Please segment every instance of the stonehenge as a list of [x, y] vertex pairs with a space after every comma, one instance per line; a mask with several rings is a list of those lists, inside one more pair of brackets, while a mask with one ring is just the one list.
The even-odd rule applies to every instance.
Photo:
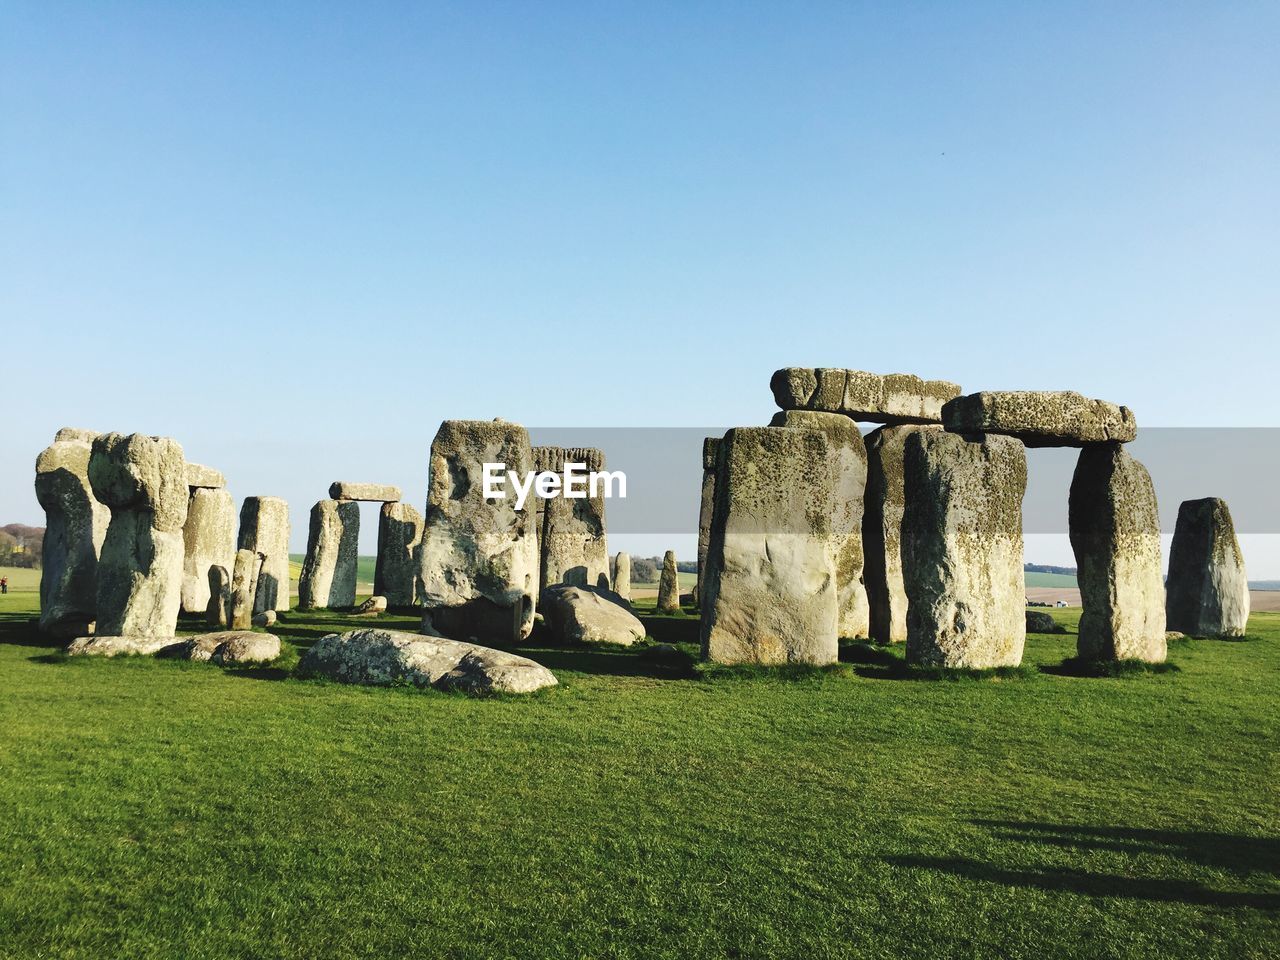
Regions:
[[719, 441], [718, 437], [706, 437], [703, 442], [702, 455], [702, 465], [703, 469], [698, 529], [697, 564], [697, 579], [694, 592], [695, 599], [700, 606], [706, 556], [709, 543], [715, 496], [715, 475]]
[[[582, 497], [557, 496], [550, 498], [537, 497], [537, 515], [542, 520], [537, 532], [539, 555], [539, 581], [543, 587], [562, 583], [583, 587], [609, 586], [609, 560], [607, 551], [604, 497], [598, 487], [594, 496], [589, 489]], [[605, 470], [604, 453], [594, 448], [539, 447], [534, 449], [534, 469], [540, 473], [562, 474], [567, 463], [582, 464], [588, 473]]]
[[444, 420], [431, 444], [428, 495], [420, 557], [419, 582], [424, 631], [464, 640], [474, 638], [505, 644], [519, 643], [532, 631], [539, 581], [538, 543], [534, 531], [535, 505], [527, 501], [518, 508], [514, 496], [486, 499], [483, 494], [483, 463], [504, 463], [508, 469], [524, 473], [531, 469], [534, 457], [526, 428], [506, 421]]
[[237, 548], [250, 550], [261, 555], [263, 562], [253, 600], [253, 613], [259, 613], [268, 610], [283, 612], [290, 610], [289, 542], [291, 527], [287, 502], [281, 498], [269, 496], [246, 497], [241, 507]]
[[187, 462], [185, 474], [187, 487], [191, 489], [218, 489], [225, 488], [226, 484], [224, 474], [208, 466]]
[[359, 509], [356, 501], [325, 499], [317, 502], [311, 509], [307, 549], [299, 580], [299, 610], [322, 608], [347, 608], [355, 605], [358, 557]]
[[388, 503], [401, 501], [402, 497], [401, 489], [397, 486], [366, 483], [355, 483], [343, 481], [334, 481], [329, 488], [329, 497], [334, 500], [344, 500]]
[[[206, 612], [210, 601], [210, 569], [215, 566], [229, 568], [233, 565], [236, 548], [236, 514], [234, 500], [227, 490], [213, 487], [198, 486], [190, 488], [186, 521], [183, 528], [184, 554], [181, 600], [183, 613], [202, 614]], [[189, 484], [191, 474], [189, 469], [187, 475]]]
[[613, 591], [625, 601], [630, 602], [631, 598], [631, 562], [630, 555], [625, 552], [619, 552], [614, 559], [612, 573]]
[[877, 375], [862, 371], [826, 368], [785, 368], [774, 372], [770, 385], [780, 410], [811, 410], [844, 414], [857, 421], [887, 424], [922, 423], [940, 423], [943, 404], [960, 395], [960, 386], [950, 382], [927, 380], [908, 374]]
[[629, 646], [644, 640], [645, 628], [620, 597], [607, 589], [558, 584], [543, 588], [539, 598], [539, 608], [550, 631], [559, 642], [569, 644], [598, 644], [620, 646]]
[[1014, 438], [992, 435], [976, 440], [941, 431], [918, 431], [906, 436], [903, 455], [904, 506], [902, 528], [902, 573], [907, 602], [907, 661], [933, 667], [981, 669], [1020, 665], [1025, 641], [1022, 504], [1027, 478], [1024, 446]]
[[656, 609], [660, 612], [680, 612], [680, 592], [677, 563], [674, 551], [668, 550], [664, 555], [656, 603]]
[[[715, 508], [706, 566], [707, 577], [702, 600], [701, 639], [703, 658], [720, 663], [799, 664], [825, 665], [836, 662], [838, 653], [838, 596], [835, 566], [835, 475], [831, 469], [813, 469], [813, 465], [827, 465], [832, 453], [827, 434], [809, 428], [745, 427], [728, 430], [720, 444]], [[668, 554], [674, 573], [674, 556]]]
[[206, 610], [206, 620], [209, 625], [225, 627], [229, 624], [231, 596], [233, 562], [232, 566], [210, 566], [208, 573], [209, 598]]
[[110, 518], [109, 508], [96, 498], [89, 482], [88, 471], [94, 433], [65, 427], [57, 433], [53, 443], [39, 454], [36, 461], [35, 493], [46, 515], [42, 573], [40, 583], [40, 631], [50, 635], [65, 638], [86, 635], [96, 618], [99, 556]]
[[418, 554], [424, 527], [423, 515], [412, 505], [402, 502], [383, 502], [380, 510], [375, 573], [374, 594], [385, 597], [390, 606], [412, 606], [417, 599]]
[[1180, 506], [1171, 547], [1166, 592], [1166, 621], [1167, 629], [1198, 637], [1236, 637], [1245, 635], [1250, 611], [1250, 594], [1241, 550], [1227, 504], [1217, 497], [1183, 501]]
[[227, 620], [227, 626], [233, 630], [248, 630], [252, 625], [254, 597], [263, 562], [262, 555], [247, 549], [241, 549], [236, 551], [231, 582]]
[[1017, 437], [1028, 447], [1049, 446], [1084, 446], [1095, 443], [1132, 441], [1137, 436], [1136, 418], [1128, 408], [1102, 400], [1090, 399], [1071, 391], [989, 391], [971, 394], [951, 400], [942, 408], [942, 421], [946, 430], [963, 434], [999, 434]]
[[182, 446], [174, 439], [109, 433], [94, 439], [87, 472], [95, 497], [110, 508], [111, 517], [99, 557], [96, 598], [96, 635], [150, 638], [173, 635], [181, 603], [184, 549], [183, 532], [189, 497]]

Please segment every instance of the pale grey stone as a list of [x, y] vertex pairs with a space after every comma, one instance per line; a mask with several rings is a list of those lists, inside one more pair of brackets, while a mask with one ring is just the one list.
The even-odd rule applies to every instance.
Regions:
[[517, 655], [451, 639], [378, 629], [364, 629], [341, 634], [331, 634], [320, 639], [306, 652], [298, 666], [299, 675], [327, 677], [341, 682], [383, 686], [399, 683], [448, 689], [460, 689], [473, 694], [531, 692], [558, 683], [550, 671], [533, 661]]
[[833, 470], [814, 468], [829, 463], [832, 448], [825, 434], [815, 430], [771, 427], [730, 429], [720, 444], [715, 508], [706, 566], [706, 587], [702, 599], [701, 641], [704, 658], [721, 663], [802, 664], [828, 665], [837, 661], [838, 620], [833, 521], [836, 510]]
[[507, 496], [486, 501], [483, 492], [482, 463], [501, 463], [521, 476], [531, 469], [532, 454], [527, 431], [517, 424], [501, 421], [444, 421], [432, 442], [429, 487], [422, 544], [419, 584], [424, 630], [457, 638], [484, 639], [508, 645], [527, 638], [533, 626], [539, 570], [538, 545], [533, 529], [536, 496], [517, 509], [514, 490], [506, 489]]
[[330, 499], [389, 503], [402, 500], [402, 492], [398, 486], [369, 483], [358, 483], [343, 481], [336, 481], [329, 486]]
[[98, 567], [96, 634], [102, 636], [173, 637], [181, 602], [184, 546], [183, 533], [189, 495], [182, 447], [174, 439], [111, 433], [95, 438], [89, 462], [89, 478], [95, 497], [111, 509], [111, 518], [101, 551]]
[[680, 608], [680, 592], [676, 557], [674, 551], [667, 550], [664, 555], [658, 590], [656, 609], [660, 612], [678, 612]]
[[1087, 398], [1073, 391], [985, 391], [962, 396], [948, 402], [941, 413], [945, 430], [963, 434], [997, 434], [1014, 436], [1030, 447], [1059, 446], [1077, 447], [1100, 442], [1129, 442], [1136, 438], [1136, 419], [1130, 409], [1106, 401]]
[[253, 600], [263, 561], [262, 555], [246, 549], [241, 549], [235, 553], [230, 595], [228, 626], [233, 630], [243, 631], [251, 628], [253, 613]]
[[629, 554], [625, 552], [620, 552], [614, 557], [613, 568], [613, 589], [616, 594], [629, 603], [631, 599], [631, 560]]
[[416, 599], [416, 584], [420, 560], [417, 555], [422, 536], [424, 524], [422, 514], [412, 505], [401, 502], [383, 503], [380, 511], [377, 554], [374, 583], [375, 593], [386, 598], [389, 605], [401, 607], [414, 605]]
[[224, 666], [245, 663], [266, 663], [278, 659], [281, 653], [281, 644], [279, 638], [271, 634], [250, 632], [227, 638], [214, 649], [210, 660], [215, 664]]
[[770, 387], [781, 410], [803, 409], [844, 414], [855, 420], [895, 425], [913, 423], [937, 423], [941, 421], [943, 404], [960, 395], [960, 386], [946, 381], [924, 380], [912, 374], [879, 375], [863, 371], [828, 368], [785, 368], [774, 372]]
[[1218, 497], [1184, 501], [1180, 506], [1171, 548], [1167, 583], [1166, 616], [1168, 628], [1198, 637], [1235, 637], [1245, 635], [1250, 611], [1250, 593], [1241, 549], [1227, 504]]
[[1069, 494], [1069, 533], [1077, 564], [1082, 606], [1077, 643], [1079, 657], [1089, 660], [1141, 660], [1160, 663], [1166, 657], [1165, 595], [1162, 575], [1160, 531], [1155, 490], [1148, 471], [1118, 443], [1086, 446], [1079, 455]]
[[345, 608], [354, 606], [356, 596], [360, 508], [356, 502], [327, 499], [317, 502], [311, 512], [308, 543], [299, 581], [299, 609], [306, 610], [321, 608]]
[[55, 435], [54, 442], [69, 441], [78, 441], [91, 445], [94, 439], [100, 435], [99, 431], [85, 429], [81, 428], [63, 427], [58, 430]]
[[274, 610], [265, 610], [254, 615], [251, 620], [252, 626], [262, 628], [268, 628], [274, 625], [277, 621], [278, 617]]
[[187, 613], [200, 614], [207, 612], [210, 600], [209, 569], [214, 566], [233, 567], [236, 548], [236, 514], [234, 501], [230, 493], [224, 489], [191, 487], [186, 520], [183, 527], [184, 555], [182, 593], [182, 610]]
[[269, 496], [246, 497], [241, 508], [238, 548], [251, 550], [263, 556], [263, 564], [254, 598], [253, 608], [256, 614], [268, 609], [278, 612], [288, 611], [291, 605], [289, 559], [289, 541], [291, 529], [288, 505], [283, 498]]
[[219, 565], [211, 566], [208, 571], [209, 599], [206, 609], [206, 622], [214, 626], [225, 627], [229, 625], [231, 614], [231, 594], [233, 563], [225, 567]]
[[109, 657], [124, 655], [153, 655], [177, 642], [174, 636], [92, 635], [73, 639], [63, 651], [69, 656], [90, 655]]
[[539, 597], [539, 608], [549, 629], [558, 641], [565, 644], [579, 643], [630, 646], [644, 639], [645, 629], [641, 621], [630, 612], [624, 599], [612, 591], [601, 588], [592, 588], [560, 584], [544, 588]]
[[357, 608], [356, 613], [362, 615], [376, 615], [386, 612], [388, 608], [388, 599], [384, 596], [374, 595], [364, 601]]
[[221, 489], [226, 486], [225, 477], [221, 472], [204, 465], [187, 462], [186, 467], [186, 481], [189, 488]]
[[[539, 533], [540, 585], [547, 586], [562, 583], [580, 586], [609, 586], [609, 573], [603, 488], [597, 485], [597, 495], [570, 499], [560, 494], [549, 499], [537, 498], [543, 524]], [[578, 473], [585, 487], [585, 473], [604, 471], [605, 459], [600, 449], [541, 447], [537, 458], [539, 466], [559, 475], [563, 474], [565, 463], [583, 464]]]
[[1027, 633], [1052, 634], [1062, 634], [1067, 632], [1048, 612], [1027, 610], [1025, 614], [1025, 627]]
[[978, 669], [1019, 665], [1025, 641], [1022, 505], [1027, 475], [1023, 444], [1010, 437], [990, 436], [973, 443], [958, 435], [937, 431], [920, 431], [907, 436], [903, 456], [905, 503], [902, 528], [902, 567], [907, 599], [907, 661], [920, 665]]

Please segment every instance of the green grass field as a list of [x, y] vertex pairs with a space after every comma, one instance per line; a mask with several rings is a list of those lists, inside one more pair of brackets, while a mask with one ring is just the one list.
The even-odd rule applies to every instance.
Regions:
[[[286, 668], [321, 634], [368, 623], [337, 615], [284, 614], [285, 667], [235, 671], [158, 659], [68, 661], [31, 631], [32, 595], [0, 597], [0, 957], [232, 957], [923, 957], [1276, 957], [1280, 943], [1280, 615], [1256, 615], [1248, 642], [1183, 641], [1170, 650], [1178, 671], [1089, 680], [1060, 672], [1075, 636], [1029, 637], [1025, 670], [1010, 678], [926, 680], [903, 675], [899, 651], [851, 644], [833, 670], [704, 670], [671, 655], [529, 647], [526, 653], [555, 670], [562, 685], [525, 699], [366, 688], [289, 679]], [[692, 653], [697, 616], [646, 619], [651, 634]], [[383, 623], [412, 630], [414, 618], [390, 617]], [[1075, 613], [1054, 612], [1072, 630]]]
[[1038, 572], [1027, 571], [1024, 575], [1026, 587], [1050, 587], [1073, 588], [1078, 585], [1075, 575]]

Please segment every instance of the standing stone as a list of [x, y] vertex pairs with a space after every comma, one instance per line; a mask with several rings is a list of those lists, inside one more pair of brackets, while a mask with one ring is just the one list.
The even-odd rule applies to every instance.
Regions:
[[676, 557], [674, 551], [669, 550], [664, 553], [663, 564], [659, 584], [656, 608], [658, 612], [680, 612], [680, 590]]
[[43, 451], [36, 460], [35, 490], [37, 498], [46, 515], [40, 588], [40, 631], [64, 638], [85, 635], [95, 618], [99, 555], [110, 518], [110, 510], [96, 499], [87, 477], [94, 434], [63, 427], [54, 443]]
[[483, 493], [483, 463], [501, 463], [522, 477], [532, 467], [532, 453], [527, 430], [511, 421], [443, 421], [432, 443], [425, 525], [421, 548], [420, 589], [424, 609], [423, 630], [458, 639], [480, 638], [481, 642], [513, 643], [527, 638], [533, 628], [540, 560], [533, 525], [536, 507], [528, 499], [519, 510], [511, 484], [504, 484], [505, 497], [486, 500]]
[[206, 622], [211, 625], [225, 627], [229, 624], [231, 613], [230, 613], [232, 578], [231, 567], [215, 565], [210, 567], [208, 573], [209, 599], [206, 609]]
[[282, 612], [290, 610], [289, 538], [291, 529], [287, 502], [283, 498], [268, 496], [255, 496], [245, 498], [241, 508], [238, 548], [251, 550], [263, 556], [263, 564], [254, 598], [254, 613], [260, 613], [268, 609]]
[[1242, 553], [1227, 503], [1217, 497], [1185, 501], [1180, 505], [1170, 556], [1166, 605], [1167, 629], [1199, 637], [1232, 637], [1245, 635], [1250, 609], [1250, 596]]
[[716, 502], [707, 560], [701, 624], [702, 656], [720, 663], [803, 664], [825, 665], [836, 662], [838, 653], [838, 596], [834, 558], [836, 553], [832, 518], [836, 512], [833, 471], [820, 468], [832, 458], [831, 444], [823, 432], [794, 428], [750, 427], [731, 429], [721, 441], [718, 458]]
[[1022, 503], [1027, 477], [1025, 451], [1019, 440], [993, 435], [976, 441], [940, 431], [920, 431], [906, 437], [903, 460], [905, 500], [902, 530], [902, 567], [907, 600], [907, 660], [921, 665], [977, 669], [1019, 665], [1025, 641], [1025, 591], [1023, 565]]
[[568, 498], [562, 492], [549, 499], [538, 498], [543, 521], [539, 537], [540, 565], [540, 582], [543, 587], [560, 584], [576, 586], [609, 588], [609, 576], [603, 487], [598, 485], [594, 496], [587, 485], [586, 473], [604, 471], [605, 461], [602, 451], [592, 448], [540, 448], [539, 466], [548, 462], [551, 473], [562, 474], [567, 463], [577, 464], [575, 485], [588, 493], [583, 497]]
[[851, 418], [842, 414], [813, 411], [792, 410], [775, 414], [771, 426], [819, 430], [826, 435], [830, 443], [831, 457], [829, 465], [833, 471], [835, 513], [832, 517], [833, 545], [838, 599], [838, 629], [840, 637], [861, 638], [869, 637], [869, 606], [863, 576], [864, 566], [862, 532], [864, 509], [864, 494], [867, 478], [867, 453], [861, 432]]
[[1166, 658], [1164, 585], [1162, 581], [1160, 532], [1156, 496], [1149, 472], [1117, 442], [1084, 447], [1078, 459], [1069, 494], [1069, 533], [1077, 564], [1082, 607], [1077, 644], [1079, 657], [1088, 660], [1141, 660], [1158, 663]]
[[98, 571], [96, 635], [152, 638], [174, 636], [181, 600], [184, 549], [183, 532], [189, 495], [182, 447], [175, 439], [111, 433], [100, 436], [93, 443], [88, 472], [94, 495], [111, 509], [111, 519], [101, 550]]
[[354, 606], [356, 594], [359, 526], [358, 502], [326, 499], [317, 502], [311, 510], [308, 543], [299, 581], [299, 609], [306, 610], [320, 608], [345, 608]]
[[701, 605], [702, 589], [705, 577], [705, 564], [708, 547], [715, 500], [715, 476], [719, 437], [704, 437], [702, 452], [702, 463], [703, 469], [698, 531], [697, 581], [694, 592], [695, 600]]
[[869, 609], [869, 635], [878, 643], [906, 642], [907, 634], [907, 599], [902, 572], [901, 538], [905, 499], [903, 472], [904, 449], [907, 437], [918, 431], [941, 431], [941, 426], [923, 425], [882, 426], [865, 437], [868, 465], [863, 522], [864, 580]]
[[374, 593], [385, 598], [390, 606], [412, 606], [415, 602], [419, 560], [417, 554], [423, 531], [423, 516], [414, 506], [402, 502], [383, 503], [380, 511]]
[[631, 560], [629, 554], [625, 552], [619, 552], [614, 559], [613, 568], [613, 590], [624, 600], [631, 602]]
[[236, 548], [236, 517], [234, 501], [230, 493], [224, 489], [193, 487], [190, 491], [186, 521], [183, 528], [184, 546], [184, 568], [182, 588], [182, 610], [193, 615], [206, 613], [210, 599], [209, 569], [215, 565], [229, 568], [233, 565]]
[[253, 604], [257, 583], [263, 563], [261, 555], [246, 549], [236, 550], [231, 586], [230, 597], [229, 628], [233, 630], [248, 630], [252, 626]]

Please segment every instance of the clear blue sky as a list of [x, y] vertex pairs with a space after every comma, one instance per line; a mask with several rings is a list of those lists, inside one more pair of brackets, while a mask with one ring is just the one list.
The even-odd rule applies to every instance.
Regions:
[[1142, 425], [1280, 425], [1275, 396], [1280, 287], [1280, 6], [1274, 3], [924, 4], [38, 4], [0, 8], [0, 359], [7, 373], [0, 520], [41, 521], [31, 488], [33, 458], [61, 424], [175, 435], [193, 458], [224, 469], [236, 494], [281, 493], [294, 503], [295, 542], [305, 540], [305, 511], [335, 477], [400, 482], [415, 501], [425, 494], [427, 446], [441, 418], [501, 416], [534, 425], [728, 425], [767, 421], [769, 372], [790, 363], [908, 371], [980, 388], [1071, 388], [1132, 405]]

